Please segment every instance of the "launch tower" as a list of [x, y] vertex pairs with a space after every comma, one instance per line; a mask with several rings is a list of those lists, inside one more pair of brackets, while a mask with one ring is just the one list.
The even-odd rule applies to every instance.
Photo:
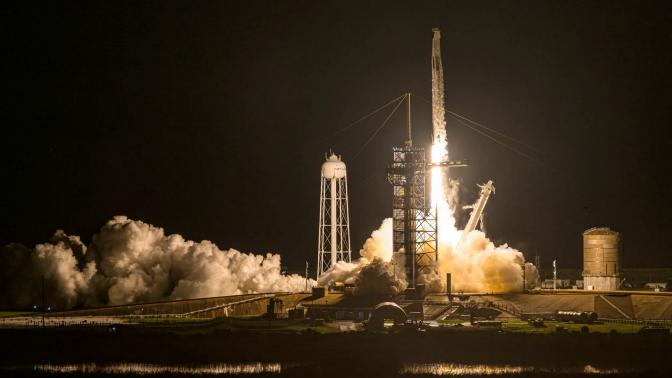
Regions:
[[349, 225], [349, 215], [347, 191], [347, 177], [346, 166], [339, 157], [332, 153], [321, 166], [321, 188], [318, 256], [317, 278], [339, 261], [351, 262], [351, 255]]
[[424, 148], [416, 148], [412, 147], [410, 94], [407, 95], [408, 103], [408, 136], [404, 147], [393, 147], [393, 163], [387, 168], [388, 180], [393, 186], [393, 248], [395, 252], [404, 250], [406, 275], [410, 287], [414, 288], [418, 277], [424, 273], [429, 273], [438, 270], [437, 207], [432, 207], [426, 185], [427, 173], [430, 169], [436, 174], [448, 176], [447, 167], [468, 167], [468, 160], [449, 161], [448, 155], [445, 122], [443, 71], [440, 50], [440, 31], [436, 27], [433, 31], [432, 54], [432, 116], [433, 130], [432, 134], [433, 146], [431, 163], [426, 160]]
[[412, 148], [411, 130], [410, 93], [407, 97], [408, 103], [408, 137], [404, 147], [393, 147], [393, 163], [387, 167], [388, 180], [393, 186], [393, 248], [395, 252], [404, 251], [406, 276], [411, 288], [415, 287], [416, 280], [421, 274], [436, 271], [438, 259], [437, 218], [437, 208], [431, 206], [426, 185], [427, 177], [427, 170], [433, 167], [461, 167], [468, 166], [468, 161], [444, 161], [437, 163], [428, 163], [425, 157], [425, 148]]
[[430, 207], [426, 192], [427, 165], [424, 148], [412, 148], [410, 138], [404, 148], [393, 147], [393, 163], [387, 168], [388, 180], [393, 186], [393, 251], [404, 251], [406, 276], [410, 287], [415, 287], [416, 278], [423, 273], [428, 273], [436, 267], [438, 259], [437, 248], [437, 213], [435, 208]]

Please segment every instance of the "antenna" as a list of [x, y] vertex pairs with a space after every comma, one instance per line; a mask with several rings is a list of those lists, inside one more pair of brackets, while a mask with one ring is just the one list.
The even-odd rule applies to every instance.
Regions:
[[408, 116], [408, 140], [409, 142], [412, 141], [411, 132], [411, 94], [409, 93], [407, 94], [408, 104], [408, 112], [407, 110]]

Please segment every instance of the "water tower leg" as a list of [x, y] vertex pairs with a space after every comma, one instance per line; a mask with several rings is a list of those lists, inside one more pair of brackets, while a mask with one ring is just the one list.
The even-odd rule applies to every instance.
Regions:
[[338, 208], [337, 195], [337, 179], [333, 178], [331, 181], [331, 253], [331, 266], [336, 265], [337, 259], [338, 248], [337, 243], [337, 213]]

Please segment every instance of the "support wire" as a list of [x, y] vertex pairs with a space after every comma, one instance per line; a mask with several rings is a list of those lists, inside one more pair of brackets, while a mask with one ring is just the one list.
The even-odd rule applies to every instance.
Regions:
[[494, 141], [508, 148], [529, 159], [539, 164], [548, 168], [557, 173], [561, 173], [559, 171], [538, 160], [535, 159], [512, 147], [511, 147], [504, 143], [492, 137], [473, 127], [452, 116], [449, 115], [449, 117], [464, 125]]
[[366, 143], [355, 155], [350, 161], [349, 163], [352, 163], [357, 157], [365, 148], [378, 133], [387, 122], [404, 100], [407, 96], [409, 94], [405, 94], [405, 95], [401, 97], [401, 99], [397, 105], [392, 112], [383, 123]]
[[378, 109], [364, 117], [353, 123], [340, 130], [325, 138], [314, 144], [313, 147], [318, 145], [323, 142], [344, 131], [351, 127], [367, 118], [381, 110], [400, 99], [401, 98], [406, 96], [406, 94], [404, 94]]
[[353, 194], [366, 187], [378, 179], [382, 177], [386, 173], [386, 169], [381, 171], [377, 172], [365, 180], [361, 182], [352, 189], [350, 190], [350, 194]]
[[[449, 113], [460, 118], [485, 129], [489, 131], [518, 143], [533, 150], [555, 159], [559, 159], [558, 158], [534, 147], [523, 142], [517, 140], [494, 130], [457, 114], [449, 110], [445, 110], [446, 113]], [[414, 94], [411, 94], [415, 97], [431, 105], [431, 102], [420, 97]]]

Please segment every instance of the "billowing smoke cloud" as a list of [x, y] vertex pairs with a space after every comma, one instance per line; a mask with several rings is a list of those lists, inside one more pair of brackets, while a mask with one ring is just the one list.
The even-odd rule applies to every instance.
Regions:
[[393, 275], [394, 274], [390, 269], [389, 264], [379, 257], [375, 257], [371, 262], [363, 267], [359, 273], [355, 281], [355, 288], [353, 292], [354, 295], [381, 294], [391, 294], [395, 295], [404, 291], [408, 285], [406, 281]]
[[[487, 238], [483, 232], [476, 230], [469, 234], [464, 245], [460, 246], [459, 250], [454, 249], [463, 233], [455, 228], [455, 220], [446, 201], [438, 201], [439, 213], [450, 214], [448, 217], [444, 217], [439, 225], [439, 271], [443, 277], [450, 272], [452, 276], [452, 291], [477, 292], [505, 292], [522, 290], [523, 279], [521, 265], [525, 264], [526, 281], [528, 288], [538, 284], [539, 273], [532, 263], [525, 263], [523, 254], [505, 244], [497, 247]], [[441, 282], [445, 289], [445, 277]]]
[[[368, 238], [360, 252], [361, 258], [351, 263], [341, 261], [332, 267], [318, 279], [318, 285], [331, 285], [337, 282], [355, 285], [353, 295], [380, 294], [390, 294], [395, 295], [404, 291], [408, 285], [405, 279], [403, 253], [392, 253], [392, 218], [384, 220], [379, 230], [373, 232], [371, 238]], [[390, 263], [395, 262], [396, 266]]]
[[[523, 282], [521, 265], [525, 264], [526, 280], [528, 288], [538, 284], [538, 271], [531, 263], [525, 263], [521, 252], [505, 244], [497, 247], [480, 231], [473, 231], [469, 234], [466, 243], [456, 252], [454, 248], [460, 238], [462, 231], [457, 230], [448, 201], [438, 201], [439, 214], [448, 214], [440, 218], [438, 238], [439, 242], [438, 271], [420, 275], [416, 283], [425, 284], [427, 292], [446, 292], [446, 273], [452, 273], [452, 291], [477, 292], [502, 292], [521, 291]], [[373, 232], [360, 252], [361, 258], [352, 263], [340, 262], [319, 278], [318, 285], [328, 285], [338, 282], [355, 284], [354, 295], [373, 294], [396, 294], [402, 292], [408, 285], [405, 274], [403, 252], [392, 252], [392, 218], [384, 220], [379, 230]], [[396, 280], [394, 272], [395, 267], [392, 263], [396, 263]]]
[[[306, 288], [305, 278], [297, 275], [285, 276], [280, 271], [280, 255], [268, 254], [264, 256], [242, 253], [234, 249], [222, 250], [209, 241], [196, 242], [184, 240], [180, 235], [165, 235], [163, 229], [138, 221], [129, 220], [124, 216], [117, 216], [104, 225], [87, 248], [77, 236], [69, 236], [59, 229], [49, 243], [37, 245], [33, 251], [19, 244], [6, 245], [0, 252], [0, 307], [25, 307], [39, 303], [41, 296], [41, 276], [45, 275], [47, 304], [57, 308], [71, 308], [78, 305], [91, 306], [105, 304], [114, 305], [170, 299], [182, 299], [264, 292], [296, 292]], [[309, 286], [315, 286], [315, 281], [310, 279]]]

